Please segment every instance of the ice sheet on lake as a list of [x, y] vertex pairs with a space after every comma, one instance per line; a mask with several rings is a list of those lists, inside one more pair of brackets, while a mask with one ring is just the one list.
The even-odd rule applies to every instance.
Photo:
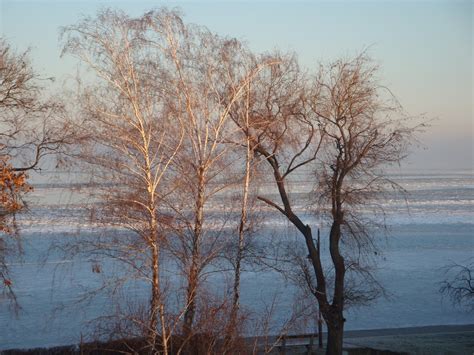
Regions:
[[[376, 276], [386, 288], [392, 298], [379, 300], [371, 306], [351, 309], [347, 313], [346, 329], [361, 329], [450, 324], [461, 324], [472, 323], [472, 316], [452, 307], [448, 301], [441, 298], [438, 292], [441, 277], [440, 268], [453, 261], [468, 260], [474, 253], [474, 178], [471, 172], [422, 173], [396, 176], [397, 181], [410, 193], [407, 203], [401, 196], [394, 195], [383, 202], [388, 223], [392, 226], [390, 237], [381, 241], [384, 252], [379, 261]], [[22, 307], [18, 317], [8, 311], [8, 304], [0, 298], [0, 349], [23, 347], [49, 346], [75, 343], [79, 341], [84, 322], [108, 311], [109, 300], [103, 294], [87, 305], [73, 306], [83, 292], [83, 285], [99, 285], [99, 276], [91, 271], [91, 263], [87, 260], [63, 260], [59, 254], [51, 253], [45, 264], [44, 259], [52, 239], [67, 238], [66, 233], [77, 231], [87, 233], [93, 226], [84, 210], [80, 196], [68, 191], [67, 186], [42, 185], [36, 188], [30, 207], [30, 212], [19, 219], [24, 233], [23, 244], [25, 252], [22, 263], [17, 261], [10, 264], [18, 299]], [[259, 313], [276, 294], [279, 307], [274, 320], [276, 326], [283, 321], [291, 308], [297, 294], [294, 287], [272, 272], [257, 273], [249, 271], [242, 276], [242, 303]], [[264, 238], [272, 238], [269, 228], [284, 231], [291, 228], [286, 221], [268, 209], [264, 214], [261, 233], [268, 233]], [[313, 211], [305, 211], [305, 222], [319, 224], [318, 217]], [[292, 191], [303, 196], [312, 187], [309, 183]], [[146, 300], [147, 292], [145, 288], [137, 287], [134, 296]], [[59, 304], [67, 305], [65, 311], [56, 311]], [[215, 204], [215, 214], [219, 212], [220, 206]], [[301, 212], [307, 205], [301, 204]]]

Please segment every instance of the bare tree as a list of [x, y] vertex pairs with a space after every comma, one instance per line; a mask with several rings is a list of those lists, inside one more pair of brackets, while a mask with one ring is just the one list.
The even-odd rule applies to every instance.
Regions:
[[[252, 86], [248, 100], [241, 110], [237, 109], [232, 111], [232, 119], [241, 130], [252, 153], [263, 159], [267, 163], [276, 188], [276, 192], [281, 198], [284, 204], [283, 208], [268, 197], [259, 194], [258, 198], [269, 206], [278, 210], [291, 220], [302, 226], [308, 238], [312, 241], [310, 228], [304, 229], [304, 225], [292, 210], [292, 206], [287, 189], [291, 183], [298, 183], [297, 172], [302, 171], [308, 172], [307, 167], [315, 160], [320, 147], [319, 132], [311, 119], [311, 111], [307, 102], [308, 83], [305, 73], [300, 71], [295, 56], [287, 56], [276, 53], [270, 56], [264, 56], [260, 59], [270, 63], [252, 82]], [[270, 266], [280, 271], [286, 268], [281, 265], [282, 260], [277, 256], [277, 260], [272, 260]], [[260, 255], [265, 259], [270, 260], [274, 258], [268, 246]], [[290, 323], [295, 326], [295, 318]], [[295, 174], [297, 179], [291, 179]], [[301, 316], [296, 317], [301, 322]]]
[[474, 310], [474, 262], [471, 262], [464, 265], [455, 263], [447, 266], [443, 269], [446, 276], [446, 280], [442, 282], [439, 291], [450, 298], [454, 305], [464, 306], [471, 310]]
[[[245, 153], [243, 159], [243, 174], [241, 181], [237, 181], [236, 186], [237, 190], [234, 199], [240, 205], [239, 218], [236, 228], [236, 235], [231, 234], [230, 249], [226, 251], [226, 259], [231, 265], [233, 270], [232, 293], [232, 299], [229, 316], [227, 322], [225, 334], [225, 350], [229, 352], [233, 351], [238, 339], [239, 328], [242, 318], [240, 301], [241, 291], [241, 276], [246, 250], [248, 246], [248, 234], [252, 228], [251, 221], [252, 216], [249, 211], [255, 204], [255, 197], [251, 196], [254, 183], [255, 168], [254, 153], [247, 135], [234, 134], [233, 140], [240, 138], [242, 141], [230, 142], [234, 147], [235, 157], [232, 158], [235, 163], [240, 162], [240, 147]], [[245, 96], [235, 104], [242, 105], [244, 111], [246, 112], [244, 122], [245, 127], [249, 128], [249, 106], [251, 81], [249, 81], [245, 90]], [[236, 68], [228, 68], [231, 70]]]
[[[133, 232], [132, 237], [118, 235], [86, 243], [86, 251], [108, 255], [129, 265], [133, 272], [132, 277], [144, 278], [151, 283], [151, 296], [147, 339], [152, 352], [158, 334], [161, 340], [160, 345], [166, 353], [172, 331], [182, 315], [182, 351], [197, 332], [206, 331], [201, 325], [210, 324], [205, 316], [209, 311], [211, 296], [203, 294], [203, 312], [198, 311], [199, 290], [204, 279], [205, 269], [221, 251], [218, 231], [223, 229], [228, 221], [211, 213], [214, 196], [232, 184], [231, 172], [234, 163], [226, 158], [230, 149], [226, 143], [236, 130], [229, 123], [229, 110], [242, 97], [251, 78], [260, 68], [252, 68], [235, 79], [235, 92], [224, 91], [227, 74], [225, 64], [230, 65], [227, 53], [240, 47], [238, 41], [221, 38], [200, 27], [184, 24], [177, 12], [163, 9], [149, 12], [138, 18], [130, 18], [124, 14], [108, 10], [101, 13], [94, 19], [85, 19], [79, 24], [65, 29], [65, 51], [79, 57], [96, 75], [97, 79], [80, 86], [81, 120], [78, 126], [81, 136], [88, 137], [78, 157], [89, 166], [95, 186], [93, 198], [103, 202], [97, 210], [91, 212], [94, 221], [108, 226], [121, 227]], [[160, 283], [161, 261], [165, 250], [171, 258], [176, 258], [181, 266], [185, 284], [184, 301], [173, 322], [167, 323], [166, 318], [170, 316]], [[216, 309], [225, 310], [223, 300], [214, 302]], [[200, 325], [193, 329], [197, 317]]]
[[[249, 195], [252, 163], [253, 153], [248, 136], [246, 136], [245, 143], [245, 171], [242, 183], [242, 192], [241, 207], [240, 220], [238, 228], [238, 245], [236, 253], [235, 262], [232, 308], [229, 323], [231, 329], [235, 328], [235, 323], [236, 323], [240, 306], [240, 284], [241, 268], [244, 255], [245, 239], [245, 230], [247, 226]], [[245, 103], [246, 113], [244, 123], [247, 130], [249, 127], [249, 111], [250, 89], [250, 83], [248, 83], [246, 93]]]
[[[327, 354], [342, 354], [344, 320], [343, 311], [349, 300], [369, 300], [377, 294], [367, 292], [367, 285], [377, 285], [363, 259], [373, 247], [370, 228], [359, 207], [369, 205], [389, 188], [400, 188], [385, 177], [384, 168], [403, 159], [413, 131], [403, 118], [402, 111], [388, 90], [378, 85], [376, 78], [377, 68], [363, 55], [348, 61], [342, 60], [321, 69], [313, 79], [301, 71], [295, 57], [278, 54], [254, 57], [246, 52], [238, 41], [221, 38], [201, 27], [184, 24], [179, 13], [162, 9], [134, 18], [109, 10], [66, 29], [65, 51], [77, 56], [91, 68], [99, 80], [81, 87], [81, 136], [89, 138], [78, 156], [91, 167], [94, 181], [100, 183], [93, 194], [105, 203], [93, 215], [94, 221], [133, 231], [124, 237], [120, 233], [88, 245], [129, 265], [134, 277], [146, 279], [151, 288], [148, 322], [144, 328], [150, 351], [156, 351], [156, 339], [161, 338], [160, 348], [167, 354], [171, 335], [182, 317], [182, 342], [179, 351], [188, 351], [191, 338], [209, 331], [207, 314], [213, 314], [215, 327], [235, 322], [239, 307], [240, 277], [251, 175], [251, 162], [255, 155], [267, 165], [279, 202], [271, 195], [259, 195], [259, 200], [282, 214], [303, 236], [308, 257], [296, 260], [304, 282], [316, 300], [328, 327]], [[225, 299], [211, 301], [211, 295], [203, 290], [206, 270], [222, 251], [219, 237], [228, 221], [212, 210], [216, 195], [235, 185], [243, 180], [230, 322], [217, 322], [227, 310]], [[326, 243], [315, 242], [311, 228], [297, 207], [291, 189], [303, 175], [307, 176], [316, 171], [318, 209], [332, 225]], [[185, 287], [182, 305], [171, 323], [162, 285], [162, 257], [166, 253], [180, 264]], [[365, 280], [364, 289], [358, 290], [349, 287], [356, 273]], [[322, 250], [325, 246], [332, 262], [329, 266], [322, 264]], [[242, 157], [235, 160], [230, 148], [242, 145]], [[243, 171], [242, 179], [232, 177], [231, 171]]]
[[[179, 187], [168, 199], [170, 208], [174, 211], [180, 228], [176, 230], [179, 242], [172, 251], [181, 264], [185, 284], [184, 311], [182, 335], [186, 344], [193, 335], [193, 325], [197, 312], [198, 291], [201, 285], [203, 270], [219, 253], [218, 241], [207, 212], [211, 197], [228, 184], [222, 177], [226, 164], [225, 160], [226, 150], [222, 143], [228, 133], [227, 126], [227, 108], [221, 104], [218, 88], [222, 78], [219, 60], [219, 54], [225, 42], [205, 29], [195, 26], [186, 25], [174, 14], [163, 10], [159, 12], [150, 12], [146, 16], [153, 31], [145, 38], [148, 44], [157, 48], [164, 48], [171, 61], [170, 75], [174, 78], [169, 83], [175, 93], [171, 102], [172, 110], [181, 114], [185, 123], [184, 144], [173, 165]], [[220, 180], [220, 184], [213, 183]]]
[[22, 172], [38, 169], [41, 159], [48, 155], [57, 154], [67, 143], [71, 143], [73, 139], [68, 123], [64, 120], [61, 103], [45, 98], [44, 89], [41, 85], [41, 81], [50, 81], [54, 78], [43, 78], [34, 71], [30, 63], [30, 55], [28, 50], [17, 55], [4, 40], [0, 38], [0, 105], [2, 112], [0, 119], [1, 130], [0, 135], [0, 153], [2, 157], [8, 157], [13, 165], [13, 171]]
[[4, 39], [0, 39], [0, 234], [0, 279], [2, 286], [14, 300], [12, 281], [9, 277], [6, 262], [7, 254], [11, 254], [20, 250], [18, 230], [14, 215], [25, 208], [25, 195], [32, 189], [28, 182], [27, 171], [40, 170], [40, 164], [47, 155], [56, 155], [62, 152], [65, 146], [73, 141], [73, 136], [69, 125], [62, 114], [62, 105], [56, 101], [44, 97], [41, 81], [51, 79], [42, 77], [35, 72], [30, 62], [30, 54], [28, 50], [17, 54]]
[[[174, 324], [171, 320], [171, 310], [166, 308], [162, 270], [163, 247], [168, 241], [168, 232], [173, 221], [163, 200], [174, 188], [174, 175], [170, 167], [183, 143], [184, 135], [184, 119], [181, 111], [173, 110], [168, 98], [178, 94], [167, 69], [171, 62], [168, 51], [158, 46], [148, 45], [148, 31], [158, 35], [150, 26], [150, 16], [131, 18], [120, 12], [105, 10], [93, 19], [87, 18], [77, 25], [66, 28], [64, 50], [82, 60], [95, 73], [95, 79], [88, 85], [80, 88], [81, 120], [78, 129], [89, 139], [81, 147], [79, 158], [89, 166], [96, 187], [93, 191], [93, 197], [102, 201], [99, 209], [93, 212], [93, 220], [107, 226], [126, 229], [133, 234], [118, 234], [93, 241], [86, 246], [88, 251], [109, 256], [127, 265], [132, 278], [143, 279], [150, 285], [151, 294], [146, 323], [136, 322], [146, 336], [150, 352], [169, 352], [169, 342]], [[167, 13], [163, 20], [179, 19], [175, 13]]]
[[[174, 64], [173, 74], [176, 91], [173, 110], [181, 112], [186, 122], [184, 145], [173, 165], [179, 176], [180, 186], [173, 198], [175, 202], [170, 204], [182, 226], [179, 232], [180, 247], [175, 252], [181, 262], [186, 283], [185, 309], [183, 324], [183, 337], [188, 340], [194, 333], [193, 325], [197, 312], [197, 300], [206, 267], [222, 252], [223, 243], [219, 242], [220, 233], [229, 221], [223, 212], [212, 211], [218, 197], [238, 181], [231, 175], [237, 165], [230, 155], [232, 147], [226, 143], [233, 140], [237, 129], [231, 124], [229, 114], [233, 107], [244, 97], [248, 86], [252, 79], [265, 64], [244, 68], [231, 77], [229, 67], [233, 66], [236, 54], [244, 49], [237, 40], [221, 38], [211, 33], [207, 29], [195, 26], [185, 26], [175, 19], [163, 19], [163, 13], [150, 13], [150, 23], [156, 32], [164, 35], [165, 43], [160, 42], [161, 38], [147, 38], [148, 43], [167, 48]], [[233, 90], [226, 90], [231, 80]]]
[[[417, 128], [408, 126], [407, 119], [400, 107], [389, 91], [378, 84], [376, 75], [378, 68], [363, 54], [351, 60], [340, 60], [330, 65], [328, 69], [322, 68], [315, 80], [314, 93], [312, 100], [312, 107], [318, 118], [323, 135], [324, 145], [317, 174], [322, 205], [327, 206], [330, 224], [329, 243], [329, 251], [334, 269], [332, 299], [328, 293], [327, 276], [320, 269], [316, 268], [317, 285], [314, 293], [317, 298], [328, 328], [327, 354], [342, 354], [343, 329], [345, 320], [343, 314], [347, 293], [347, 272], [353, 269], [360, 272], [360, 257], [373, 249], [373, 243], [371, 238], [372, 226], [360, 211], [362, 207], [368, 208], [388, 189], [402, 189], [386, 177], [385, 170], [387, 166], [399, 163], [406, 155], [410, 140]], [[350, 250], [357, 250], [355, 260]], [[378, 206], [372, 210], [380, 211]]]
[[[373, 246], [370, 236], [370, 230], [359, 210], [360, 206], [366, 206], [388, 188], [399, 188], [385, 177], [384, 168], [388, 164], [397, 163], [404, 157], [413, 129], [408, 128], [400, 109], [390, 94], [383, 96], [384, 89], [375, 80], [376, 68], [362, 55], [351, 61], [339, 61], [326, 68], [322, 66], [311, 87], [305, 76], [300, 72], [294, 59], [288, 58], [278, 67], [271, 68], [261, 82], [260, 98], [253, 102], [251, 128], [245, 132], [252, 142], [254, 151], [267, 161], [282, 204], [264, 196], [258, 198], [280, 212], [292, 223], [303, 236], [307, 250], [307, 258], [299, 263], [302, 276], [317, 301], [328, 328], [327, 354], [342, 354], [342, 345], [344, 320], [343, 313], [347, 292], [346, 273], [351, 269], [366, 277], [367, 284], [377, 285], [366, 268], [361, 266], [360, 257]], [[311, 226], [305, 223], [294, 208], [288, 188], [297, 170], [307, 174], [311, 166], [317, 170], [319, 209], [326, 209], [331, 227], [327, 245], [333, 266], [325, 267], [321, 260], [322, 248], [314, 241]], [[358, 253], [341, 252], [341, 244], [357, 246]], [[375, 294], [364, 295], [358, 292], [352, 294], [352, 298], [367, 299]], [[234, 121], [238, 123], [244, 116], [236, 114]]]
[[242, 78], [246, 78], [244, 94], [230, 107], [230, 116], [238, 126], [226, 144], [231, 146], [234, 153], [231, 159], [241, 170], [238, 175], [242, 177], [236, 183], [236, 199], [239, 205], [239, 220], [236, 226], [236, 242], [232, 243], [232, 248], [225, 254], [233, 269], [232, 303], [227, 326], [226, 335], [227, 350], [231, 351], [233, 342], [238, 341], [238, 329], [242, 319], [240, 300], [241, 293], [240, 289], [241, 277], [244, 260], [247, 255], [250, 244], [249, 235], [255, 228], [256, 216], [255, 210], [256, 206], [256, 192], [259, 186], [258, 171], [259, 160], [255, 158], [254, 144], [247, 133], [251, 128], [252, 110], [255, 97], [254, 85], [258, 85], [259, 77], [272, 66], [279, 64], [279, 59], [271, 57], [257, 57], [240, 44], [229, 47], [222, 62], [225, 67], [225, 85], [224, 90], [229, 93], [226, 102], [242, 88]]

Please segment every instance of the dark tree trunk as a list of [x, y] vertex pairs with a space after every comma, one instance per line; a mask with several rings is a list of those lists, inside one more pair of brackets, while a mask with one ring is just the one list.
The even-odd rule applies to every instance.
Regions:
[[[315, 244], [310, 226], [304, 223], [293, 211], [285, 186], [285, 177], [281, 175], [278, 162], [275, 156], [267, 152], [260, 146], [253, 147], [257, 153], [265, 157], [272, 169], [283, 207], [279, 206], [272, 201], [259, 196], [259, 199], [279, 210], [299, 231], [304, 237], [309, 256], [317, 282], [315, 296], [319, 305], [319, 308], [327, 323], [328, 331], [328, 344], [327, 348], [328, 354], [342, 354], [342, 346], [344, 319], [342, 314], [344, 285], [344, 277], [345, 271], [344, 260], [339, 253], [340, 225], [340, 220], [337, 221], [337, 225], [332, 227], [330, 237], [330, 243], [331, 255], [335, 268], [336, 273], [335, 290], [335, 296], [331, 305], [328, 300], [326, 285], [326, 281], [320, 255], [320, 246]], [[340, 310], [335, 313], [334, 310]]]
[[342, 209], [340, 201], [340, 187], [339, 184], [335, 190], [333, 202], [333, 221], [330, 232], [329, 239], [330, 244], [329, 246], [331, 258], [333, 263], [335, 272], [334, 291], [332, 303], [325, 315], [328, 331], [326, 354], [334, 355], [338, 355], [342, 354], [344, 324], [345, 320], [343, 316], [344, 303], [345, 273], [345, 261], [340, 252], [339, 245], [341, 237], [341, 227], [344, 221]]
[[327, 340], [326, 355], [341, 355], [343, 350], [343, 339], [344, 323], [344, 319], [342, 314], [342, 310], [340, 310], [330, 316], [331, 320], [327, 320], [327, 330], [328, 328]]

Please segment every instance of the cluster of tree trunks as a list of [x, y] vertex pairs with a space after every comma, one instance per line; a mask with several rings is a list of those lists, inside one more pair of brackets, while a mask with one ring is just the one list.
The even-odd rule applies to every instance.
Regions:
[[[32, 163], [14, 169], [8, 162], [15, 130], [2, 134], [0, 162], [6, 170], [18, 172], [35, 168], [43, 155], [52, 151], [60, 152], [67, 146], [69, 160], [90, 172], [93, 199], [102, 201], [101, 208], [90, 213], [95, 224], [124, 228], [129, 231], [126, 237], [119, 235], [87, 242], [81, 252], [106, 255], [129, 266], [130, 278], [145, 279], [150, 284], [150, 300], [144, 313], [117, 316], [121, 333], [145, 335], [147, 351], [151, 353], [192, 353], [204, 339], [209, 352], [235, 353], [239, 351], [243, 318], [240, 302], [241, 272], [247, 256], [248, 231], [252, 229], [253, 211], [269, 206], [291, 223], [301, 235], [308, 254], [298, 263], [305, 288], [316, 303], [327, 327], [327, 354], [343, 354], [344, 310], [350, 298], [346, 281], [349, 273], [363, 275], [359, 254], [370, 251], [370, 227], [357, 211], [369, 201], [382, 195], [388, 185], [397, 187], [385, 178], [382, 169], [403, 159], [413, 133], [392, 95], [376, 83], [377, 68], [364, 53], [353, 59], [337, 61], [310, 75], [301, 70], [294, 55], [277, 53], [262, 55], [254, 54], [239, 41], [218, 36], [203, 27], [185, 24], [177, 12], [161, 9], [134, 18], [113, 10], [104, 10], [94, 18], [85, 18], [79, 23], [63, 29], [64, 52], [78, 58], [96, 77], [85, 76], [67, 105], [60, 132], [55, 128], [43, 128], [44, 136], [28, 142], [33, 148]], [[21, 58], [9, 58], [14, 62], [0, 61], [9, 69], [0, 68], [1, 77], [9, 79], [10, 69], [17, 72], [13, 90], [0, 88], [0, 106], [13, 105], [45, 117], [61, 106], [55, 103], [36, 103], [37, 86], [28, 84], [35, 78], [29, 67], [20, 67]], [[330, 224], [324, 250], [312, 232], [320, 226], [305, 224], [289, 187], [298, 182], [297, 173], [314, 182], [312, 210]], [[206, 290], [206, 271], [217, 268], [223, 256], [227, 257], [233, 276], [227, 296], [217, 297]], [[219, 219], [211, 212], [213, 202], [226, 191], [237, 191], [238, 203], [227, 207], [228, 216]], [[23, 173], [9, 175], [3, 172], [3, 191], [13, 198], [27, 190]], [[168, 289], [164, 259], [173, 260], [184, 282], [181, 289]], [[272, 183], [279, 198], [275, 200], [258, 192], [261, 180]], [[1, 117], [22, 132], [23, 115]], [[236, 243], [221, 243], [226, 232]], [[359, 300], [368, 289], [362, 278]], [[330, 255], [330, 265], [323, 265], [322, 255]], [[3, 58], [7, 58], [8, 48], [3, 44]], [[176, 338], [183, 340], [176, 349]], [[1, 206], [9, 206], [5, 197]]]

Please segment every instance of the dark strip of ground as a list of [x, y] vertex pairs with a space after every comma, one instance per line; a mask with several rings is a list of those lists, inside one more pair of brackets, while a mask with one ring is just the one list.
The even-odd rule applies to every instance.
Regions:
[[[385, 355], [408, 354], [474, 354], [474, 324], [466, 325], [431, 326], [365, 330], [346, 331], [344, 343], [345, 354], [352, 355]], [[89, 355], [108, 354], [123, 354], [124, 349], [119, 349], [121, 341], [105, 343], [89, 343], [82, 346], [78, 345], [48, 348], [26, 349], [14, 349], [0, 351], [1, 355], [68, 355], [85, 354]], [[324, 354], [323, 350], [317, 350], [317, 339], [313, 339], [313, 346], [309, 347], [309, 339], [305, 338], [288, 344], [283, 348], [281, 343], [277, 343], [271, 354], [283, 353], [288, 354]], [[255, 338], [247, 338], [246, 343], [261, 342]], [[324, 341], [327, 334], [323, 334]], [[199, 350], [194, 354], [199, 355]], [[267, 339], [268, 342], [273, 340]]]

